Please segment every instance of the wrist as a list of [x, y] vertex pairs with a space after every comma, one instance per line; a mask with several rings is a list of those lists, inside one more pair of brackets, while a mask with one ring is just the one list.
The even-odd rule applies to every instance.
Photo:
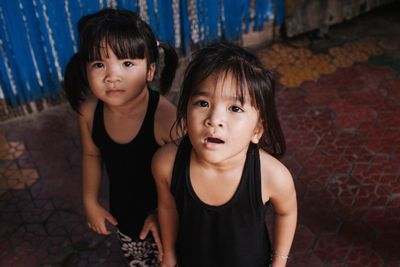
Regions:
[[83, 200], [83, 204], [85, 208], [88, 208], [93, 207], [98, 205], [98, 201], [95, 199], [86, 199], [84, 198]]
[[287, 262], [290, 257], [289, 254], [280, 253], [276, 252], [273, 252], [271, 255], [271, 262], [270, 267], [285, 267]]

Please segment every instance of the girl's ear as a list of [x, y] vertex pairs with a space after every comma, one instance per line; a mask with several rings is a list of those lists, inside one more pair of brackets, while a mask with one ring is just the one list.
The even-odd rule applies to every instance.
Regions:
[[257, 144], [258, 144], [258, 143], [262, 136], [264, 132], [264, 130], [262, 120], [260, 120], [254, 130], [253, 137], [252, 135], [251, 141], [252, 143]]
[[147, 72], [147, 81], [150, 82], [153, 80], [156, 68], [156, 64], [155, 63], [151, 63]]

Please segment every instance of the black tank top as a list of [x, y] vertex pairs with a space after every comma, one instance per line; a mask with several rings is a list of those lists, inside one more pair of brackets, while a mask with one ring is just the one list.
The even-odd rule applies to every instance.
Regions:
[[269, 262], [271, 249], [268, 232], [265, 222], [266, 208], [262, 201], [259, 151], [256, 145], [250, 144], [240, 183], [233, 197], [226, 203], [220, 206], [211, 206], [201, 201], [194, 191], [189, 177], [190, 159], [192, 146], [188, 137], [184, 137], [178, 149], [174, 165], [171, 187], [171, 191], [175, 198], [179, 219], [179, 227], [176, 248], [179, 267], [265, 267]]
[[104, 123], [103, 110], [104, 103], [98, 100], [94, 116], [92, 138], [94, 142], [99, 149], [109, 178], [109, 190], [110, 212], [118, 220], [118, 227], [121, 232], [135, 239], [137, 239], [145, 219], [150, 211], [155, 209], [157, 204], [157, 200], [155, 184], [151, 171], [151, 161], [154, 153], [159, 147], [154, 136], [154, 115], [158, 104], [159, 98], [159, 93], [149, 89], [149, 99], [146, 114], [138, 134], [128, 144], [120, 144], [113, 141], [106, 131]]

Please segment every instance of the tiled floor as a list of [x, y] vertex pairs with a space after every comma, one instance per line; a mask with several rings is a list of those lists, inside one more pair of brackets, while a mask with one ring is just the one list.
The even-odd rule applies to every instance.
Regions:
[[[294, 176], [299, 200], [299, 221], [289, 266], [314, 266], [345, 267], [372, 266], [387, 267], [400, 266], [400, 17], [400, 5], [397, 3], [331, 29], [327, 39], [316, 39], [309, 35], [256, 50], [264, 63], [276, 72], [278, 82], [277, 103], [288, 146], [287, 154], [283, 160]], [[76, 117], [66, 104], [41, 113], [0, 124], [0, 266], [124, 266], [114, 235], [104, 238], [91, 233], [86, 227], [81, 201], [79, 138]], [[104, 189], [101, 193], [101, 201], [107, 202], [107, 193]]]

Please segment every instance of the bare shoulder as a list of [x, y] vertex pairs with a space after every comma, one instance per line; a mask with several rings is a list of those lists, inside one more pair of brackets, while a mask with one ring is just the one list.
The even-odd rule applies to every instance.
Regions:
[[90, 96], [80, 105], [79, 110], [80, 120], [82, 120], [82, 119], [88, 123], [88, 122], [92, 122], [94, 114], [98, 99], [93, 96]]
[[160, 98], [156, 113], [156, 117], [160, 120], [158, 121], [163, 121], [167, 120], [168, 121], [175, 120], [176, 111], [176, 107], [167, 99], [163, 96], [160, 95]]
[[291, 193], [294, 189], [293, 179], [291, 174], [287, 168], [277, 159], [260, 149], [260, 158], [261, 172], [263, 191], [263, 196], [265, 195], [267, 199], [277, 194], [283, 194], [285, 195]]
[[171, 138], [170, 134], [175, 132], [171, 130], [176, 118], [176, 107], [167, 99], [163, 96], [160, 96], [159, 103], [155, 115], [155, 129], [156, 139], [160, 145], [170, 142]]
[[172, 174], [173, 167], [179, 144], [172, 142], [160, 147], [153, 156], [152, 163], [152, 171], [153, 175], [157, 181], [165, 181], [169, 183], [171, 178]]

